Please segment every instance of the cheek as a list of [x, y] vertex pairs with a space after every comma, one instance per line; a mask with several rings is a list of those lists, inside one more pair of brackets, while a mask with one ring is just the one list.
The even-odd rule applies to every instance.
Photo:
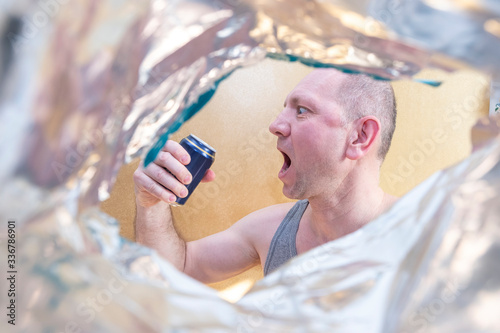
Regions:
[[298, 153], [305, 162], [309, 161], [312, 163], [331, 163], [332, 161], [336, 162], [342, 159], [345, 150], [346, 136], [345, 138], [346, 133], [340, 129], [325, 128], [322, 124], [304, 131], [295, 137], [296, 139], [300, 137], [300, 140], [294, 140], [295, 152], [298, 156]]
[[342, 137], [338, 136], [334, 136], [336, 137], [331, 137], [319, 139], [319, 140], [323, 140], [320, 145], [317, 146], [317, 150], [316, 152], [319, 156], [318, 161], [321, 161], [323, 164], [333, 166], [332, 164], [336, 164], [342, 160], [345, 154], [345, 142]]
[[331, 146], [327, 144], [320, 138], [317, 138], [312, 140], [302, 141], [297, 147], [296, 153], [300, 155], [300, 159], [301, 161], [300, 166], [306, 169], [313, 164], [315, 165], [324, 164], [329, 159], [333, 152]]

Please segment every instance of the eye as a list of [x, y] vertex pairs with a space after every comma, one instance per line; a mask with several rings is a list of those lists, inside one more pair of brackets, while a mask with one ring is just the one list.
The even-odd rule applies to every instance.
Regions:
[[300, 115], [304, 114], [304, 113], [308, 112], [308, 109], [304, 107], [299, 106], [297, 109], [297, 114]]

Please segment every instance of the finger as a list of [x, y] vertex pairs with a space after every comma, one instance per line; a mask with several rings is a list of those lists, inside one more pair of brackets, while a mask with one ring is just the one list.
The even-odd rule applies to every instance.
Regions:
[[172, 140], [168, 140], [164, 147], [163, 146], [162, 150], [170, 153], [180, 162], [185, 165], [189, 164], [191, 160], [190, 156], [184, 148], [177, 142]]
[[134, 181], [138, 189], [145, 191], [160, 200], [164, 201], [168, 203], [170, 202], [174, 202], [176, 199], [175, 195], [170, 191], [165, 188], [152, 179], [142, 170], [141, 172], [134, 172]]
[[210, 182], [214, 180], [216, 175], [215, 176], [215, 172], [213, 170], [209, 169], [210, 170], [207, 170], [204, 176], [201, 181], [202, 182]]
[[174, 175], [179, 181], [185, 184], [189, 184], [192, 180], [192, 176], [188, 169], [180, 162], [169, 152], [161, 151], [158, 156], [154, 163], [161, 167], [165, 169], [170, 173]]
[[159, 185], [160, 185], [170, 192], [179, 197], [183, 197], [187, 196], [188, 192], [186, 187], [181, 183], [170, 173], [165, 169], [159, 166], [155, 163], [151, 163], [143, 172], [150, 177], [154, 181]]

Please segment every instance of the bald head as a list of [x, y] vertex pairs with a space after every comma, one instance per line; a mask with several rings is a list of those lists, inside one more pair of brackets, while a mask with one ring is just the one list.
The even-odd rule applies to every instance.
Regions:
[[366, 75], [358, 74], [347, 74], [334, 69], [319, 69], [310, 74], [315, 77], [322, 76], [324, 80], [328, 81], [331, 86], [334, 97], [339, 106], [343, 109], [343, 123], [348, 124], [356, 120], [370, 115], [374, 116], [380, 121], [381, 127], [381, 143], [378, 152], [378, 158], [383, 161], [390, 147], [395, 128], [396, 118], [396, 103], [394, 93], [391, 84], [387, 81], [376, 80]]

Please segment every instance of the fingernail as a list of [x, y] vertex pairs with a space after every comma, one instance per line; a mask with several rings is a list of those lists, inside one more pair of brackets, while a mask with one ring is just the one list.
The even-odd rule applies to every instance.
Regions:
[[184, 182], [185, 184], [189, 184], [191, 181], [191, 176], [187, 175], [189, 176], [187, 176], [184, 178]]
[[186, 155], [185, 155], [181, 158], [181, 162], [184, 164], [188, 163], [189, 159], [190, 158]]
[[176, 198], [174, 195], [171, 195], [169, 201], [171, 202], [175, 202]]
[[188, 193], [186, 189], [182, 189], [180, 192], [180, 196], [183, 197], [187, 196]]

